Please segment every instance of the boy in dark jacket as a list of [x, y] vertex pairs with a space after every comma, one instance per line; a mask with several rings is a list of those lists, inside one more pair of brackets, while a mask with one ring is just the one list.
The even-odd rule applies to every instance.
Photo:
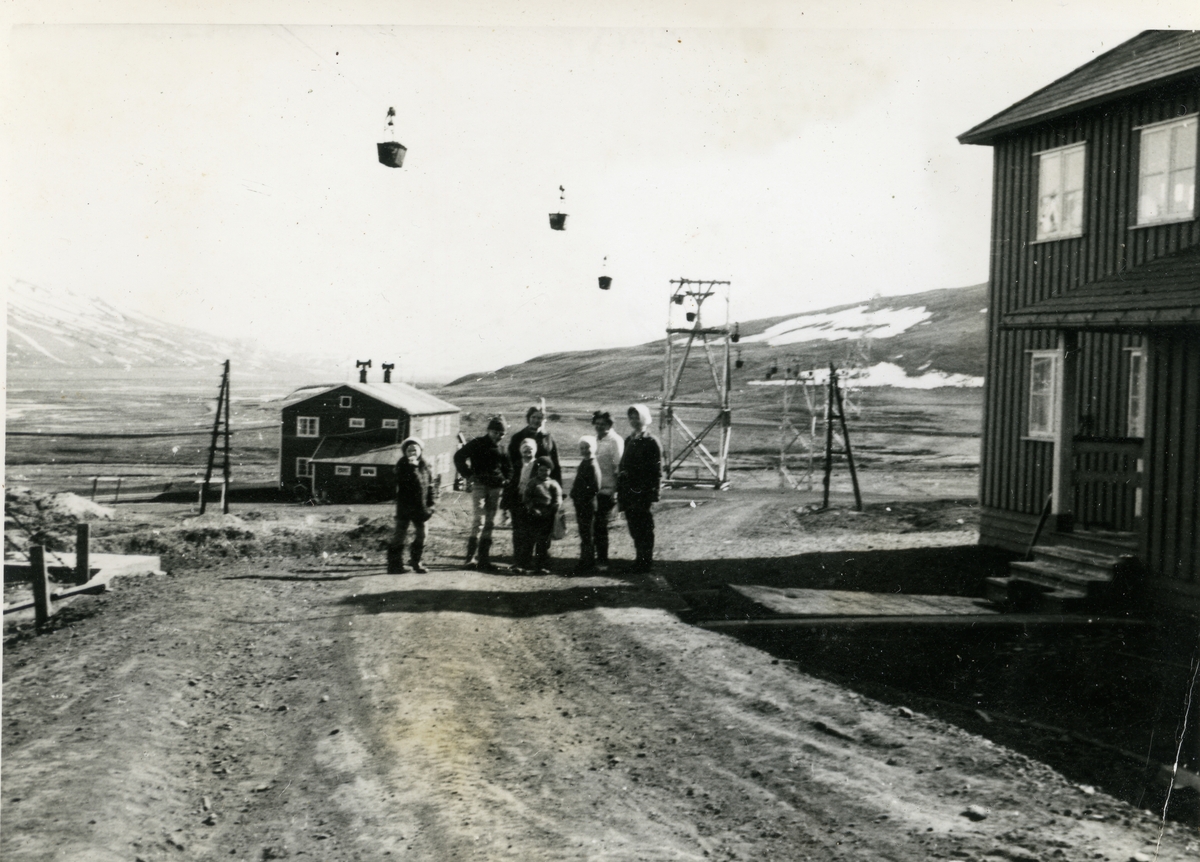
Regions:
[[527, 529], [534, 542], [534, 569], [536, 574], [549, 574], [548, 568], [553, 527], [562, 501], [562, 488], [551, 476], [553, 463], [548, 456], [539, 456], [535, 461], [533, 478], [526, 485], [522, 494]]
[[507, 453], [500, 443], [505, 431], [504, 423], [498, 416], [489, 421], [485, 435], [473, 439], [455, 453], [454, 462], [458, 471], [467, 481], [472, 497], [473, 516], [471, 533], [467, 545], [465, 564], [470, 567], [478, 550], [478, 570], [483, 571], [495, 571], [490, 559], [495, 517], [504, 490], [512, 478], [512, 466]]
[[595, 457], [596, 445], [596, 438], [584, 435], [579, 442], [579, 448], [581, 459], [569, 494], [574, 504], [580, 539], [580, 555], [577, 573], [586, 573], [594, 570], [596, 563], [596, 548], [594, 540], [594, 529], [597, 512], [597, 497], [601, 482], [600, 468]]
[[428, 571], [421, 562], [426, 536], [425, 524], [433, 514], [436, 501], [436, 490], [432, 473], [427, 462], [422, 458], [423, 442], [419, 438], [409, 437], [401, 444], [404, 457], [395, 466], [396, 482], [396, 528], [387, 552], [388, 574], [404, 573], [408, 571], [403, 562], [405, 542], [410, 523], [414, 532], [410, 559], [412, 570], [423, 574]]

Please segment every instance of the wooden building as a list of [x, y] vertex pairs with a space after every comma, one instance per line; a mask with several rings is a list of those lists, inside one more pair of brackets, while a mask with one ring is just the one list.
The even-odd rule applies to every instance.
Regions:
[[[421, 438], [425, 442], [424, 456], [434, 474], [446, 484], [454, 480], [452, 457], [458, 445], [460, 414], [458, 407], [409, 385], [391, 382], [371, 383], [361, 378], [359, 382], [305, 387], [282, 410], [282, 428], [280, 454], [280, 484], [285, 490], [302, 486], [314, 494], [321, 490], [328, 499], [381, 499], [392, 495], [392, 470], [382, 470], [380, 458], [391, 458], [392, 465], [401, 457], [394, 448], [410, 435]], [[316, 462], [322, 463], [320, 488], [314, 483]]]
[[[1196, 209], [1197, 113], [1200, 106], [1200, 32], [1147, 30], [959, 136], [959, 142], [993, 147], [993, 196], [987, 360], [981, 470], [981, 542], [1023, 552], [1039, 534], [1036, 562], [1019, 564], [1007, 585], [1059, 598], [1063, 608], [1126, 576], [1159, 609], [1200, 610], [1200, 226]], [[1108, 589], [1119, 597], [1136, 593]]]

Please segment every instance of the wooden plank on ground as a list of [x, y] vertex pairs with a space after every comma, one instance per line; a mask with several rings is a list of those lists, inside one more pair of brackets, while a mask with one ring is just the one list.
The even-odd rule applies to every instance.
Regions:
[[930, 595], [915, 595], [793, 588], [780, 588], [751, 585], [730, 585], [731, 589], [753, 602], [777, 614], [796, 617], [813, 616], [831, 617], [852, 616], [920, 616], [943, 615], [994, 615], [996, 611], [980, 605], [981, 599], [967, 597]]

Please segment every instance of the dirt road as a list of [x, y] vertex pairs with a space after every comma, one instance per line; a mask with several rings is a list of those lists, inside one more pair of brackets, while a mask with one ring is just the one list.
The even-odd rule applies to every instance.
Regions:
[[[442, 557], [427, 575], [386, 575], [370, 553], [364, 558], [251, 560], [119, 583], [117, 591], [72, 605], [48, 634], [10, 638], [4, 657], [2, 854], [6, 860], [320, 859], [325, 860], [652, 860], [683, 859], [814, 860], [1194, 860], [1200, 853], [1197, 833], [1068, 781], [1037, 762], [931, 718], [871, 701], [725, 636], [680, 622], [681, 599], [660, 580], [489, 575], [458, 569]], [[662, 520], [681, 537], [696, 510], [683, 506]]]

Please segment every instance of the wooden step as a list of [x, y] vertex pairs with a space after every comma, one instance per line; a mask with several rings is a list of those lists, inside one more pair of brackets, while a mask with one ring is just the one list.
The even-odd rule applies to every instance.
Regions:
[[1011, 576], [1052, 589], [1064, 588], [1080, 590], [1087, 592], [1101, 589], [1111, 581], [1111, 573], [1107, 576], [1094, 571], [1043, 560], [1019, 561], [1010, 564]]
[[1077, 613], [1089, 610], [1095, 602], [1087, 590], [1063, 586], [1050, 586], [1019, 576], [987, 578], [985, 585], [985, 599], [1006, 610], [1028, 613], [1053, 614]]
[[1110, 578], [1112, 571], [1121, 557], [1068, 546], [1057, 545], [1035, 546], [1034, 551], [1035, 558], [1054, 563], [1065, 563], [1085, 570], [1096, 571]]
[[1066, 547], [1116, 556], [1133, 555], [1137, 553], [1137, 536], [1133, 533], [1108, 531], [1077, 530], [1069, 533], [1057, 533], [1049, 542], [1050, 546]]

